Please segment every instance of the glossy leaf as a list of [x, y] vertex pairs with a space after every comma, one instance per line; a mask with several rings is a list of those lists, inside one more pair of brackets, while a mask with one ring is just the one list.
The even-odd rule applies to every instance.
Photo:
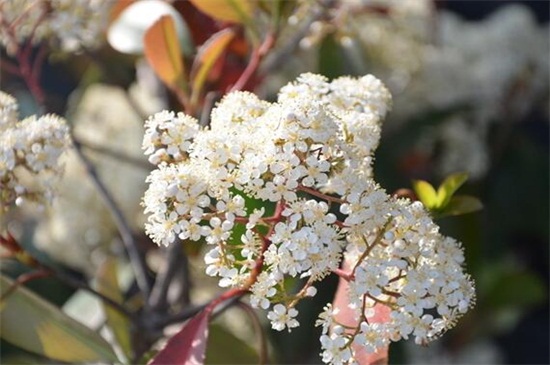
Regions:
[[[96, 284], [98, 292], [115, 301], [122, 304], [124, 300], [119, 284], [117, 274], [117, 267], [116, 260], [112, 258], [107, 258], [101, 265], [98, 271], [96, 279]], [[132, 353], [130, 331], [131, 326], [128, 318], [106, 303], [102, 302], [103, 307], [107, 318], [107, 323], [111, 330], [118, 344], [126, 356], [130, 359]]]
[[[83, 363], [88, 362], [117, 362], [118, 360], [111, 346], [100, 336], [95, 332], [66, 315], [59, 309], [24, 287], [18, 287], [0, 304], [0, 336], [6, 341], [26, 350], [58, 361]], [[0, 275], [1, 292], [5, 293], [13, 284], [12, 280]]]
[[148, 29], [144, 36], [144, 52], [147, 59], [154, 71], [167, 86], [173, 89], [182, 88], [185, 82], [184, 73], [184, 65], [181, 57], [181, 53], [173, 18], [168, 15], [163, 16]]
[[420, 200], [432, 213], [437, 219], [445, 216], [466, 214], [472, 212], [482, 209], [482, 204], [477, 198], [470, 196], [453, 196], [458, 189], [464, 184], [468, 177], [467, 173], [456, 173], [446, 178], [436, 192], [432, 185], [425, 181], [421, 180], [413, 181], [413, 189]]
[[414, 180], [413, 183], [413, 188], [417, 196], [427, 209], [431, 210], [437, 207], [438, 199], [437, 194], [435, 190], [432, 185], [427, 182], [423, 180]]
[[143, 55], [144, 51], [144, 35], [154, 23], [164, 16], [170, 16], [174, 22], [179, 44], [184, 54], [189, 55], [194, 54], [194, 46], [187, 24], [181, 15], [172, 5], [165, 1], [161, 0], [154, 0], [124, 2], [115, 4], [113, 11], [119, 13], [113, 21], [107, 30], [107, 41], [113, 48], [122, 53], [136, 55]]
[[203, 44], [200, 49], [194, 63], [192, 72], [193, 76], [192, 87], [193, 87], [192, 102], [195, 105], [197, 101], [209, 73], [215, 63], [223, 53], [235, 35], [235, 32], [230, 27], [223, 30], [212, 35], [210, 39]]
[[484, 207], [480, 200], [472, 196], [466, 195], [460, 195], [452, 197], [449, 203], [444, 207], [440, 210], [436, 212], [436, 217], [439, 218], [446, 216], [450, 216], [461, 215], [481, 210]]
[[202, 12], [217, 20], [238, 23], [247, 23], [252, 17], [254, 10], [255, 3], [250, 0], [190, 0], [192, 4]]
[[192, 318], [182, 327], [180, 331], [170, 338], [163, 349], [159, 351], [155, 357], [147, 364], [151, 365], [172, 364], [182, 364], [197, 365], [204, 364], [208, 334], [208, 323], [211, 312], [206, 310], [201, 312]]
[[442, 208], [446, 206], [450, 201], [455, 192], [464, 184], [468, 178], [468, 173], [456, 173], [458, 174], [453, 174], [447, 177], [444, 181], [439, 187], [437, 192], [438, 202], [438, 208]]

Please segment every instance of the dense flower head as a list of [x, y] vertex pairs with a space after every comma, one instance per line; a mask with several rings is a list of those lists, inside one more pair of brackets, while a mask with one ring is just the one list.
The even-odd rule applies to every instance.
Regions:
[[[425, 343], [452, 326], [474, 302], [473, 283], [460, 267], [464, 260], [461, 247], [454, 239], [443, 237], [421, 203], [391, 197], [374, 180], [372, 172], [373, 154], [380, 140], [381, 123], [391, 105], [391, 95], [379, 80], [370, 75], [359, 78], [342, 77], [331, 82], [319, 75], [303, 74], [280, 90], [277, 102], [269, 103], [248, 92], [234, 92], [224, 97], [212, 111], [210, 127], [202, 127], [191, 117], [164, 111], [153, 116], [147, 121], [143, 148], [157, 167], [147, 179], [149, 186], [142, 201], [149, 219], [145, 230], [157, 244], [168, 245], [178, 239], [205, 242], [208, 248], [205, 258], [206, 274], [220, 278], [219, 286], [249, 288], [252, 306], [267, 309], [273, 304], [268, 316], [275, 330], [291, 329], [298, 326], [296, 302], [316, 294], [315, 284], [340, 267], [344, 257], [354, 263], [349, 274], [349, 305], [356, 314], [356, 324], [339, 324], [330, 305], [321, 315], [318, 323], [323, 329], [321, 340], [324, 361], [334, 363], [352, 362], [354, 358], [353, 344], [358, 344], [371, 352], [391, 341], [414, 336], [418, 343]], [[392, 309], [389, 323], [369, 324], [368, 317], [377, 302]], [[284, 285], [289, 277], [302, 283], [299, 290]]]
[[34, 115], [23, 120], [18, 120], [17, 103], [15, 99], [9, 95], [0, 91], [0, 208], [5, 209], [13, 203], [22, 203], [24, 199], [43, 203], [51, 199], [52, 193], [52, 185], [63, 169], [57, 160], [70, 144], [68, 126], [63, 118], [50, 114], [38, 118]]
[[86, 48], [96, 47], [100, 42], [102, 32], [107, 24], [108, 14], [113, 2], [107, 0], [5, 0], [0, 3], [0, 13], [3, 21], [0, 27], [0, 42], [6, 49], [9, 54], [14, 54], [17, 45], [31, 40], [34, 44], [47, 39], [57, 48], [70, 52]]

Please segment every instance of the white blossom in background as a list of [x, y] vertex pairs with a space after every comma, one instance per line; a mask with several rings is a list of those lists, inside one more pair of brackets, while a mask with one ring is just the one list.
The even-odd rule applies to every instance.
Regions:
[[53, 191], [52, 187], [62, 171], [62, 166], [58, 161], [60, 157], [70, 146], [69, 130], [65, 119], [49, 114], [40, 117], [32, 116], [22, 120], [18, 120], [18, 106], [16, 100], [8, 94], [0, 91], [0, 211], [7, 210], [9, 206], [15, 203], [19, 205], [28, 200], [43, 204], [51, 200]]
[[[390, 197], [375, 181], [372, 173], [373, 153], [380, 140], [381, 124], [391, 106], [391, 95], [381, 81], [370, 75], [359, 78], [342, 77], [331, 82], [319, 75], [304, 74], [280, 89], [277, 102], [269, 103], [248, 92], [236, 92], [226, 95], [212, 111], [210, 127], [199, 127], [197, 121], [191, 117], [166, 111], [155, 114], [147, 120], [143, 149], [157, 167], [147, 178], [149, 185], [142, 202], [148, 217], [146, 232], [157, 244], [170, 245], [177, 239], [206, 242], [208, 250], [205, 257], [207, 275], [219, 277], [219, 286], [250, 289], [252, 306], [270, 310], [267, 316], [275, 330], [290, 330], [299, 325], [296, 304], [299, 300], [316, 295], [315, 283], [339, 268], [344, 256], [355, 265], [347, 277], [350, 281], [349, 304], [356, 314], [356, 327], [337, 322], [330, 304], [320, 316], [317, 324], [324, 328], [321, 339], [323, 361], [336, 364], [354, 362], [353, 342], [371, 352], [394, 341], [411, 337], [420, 345], [433, 340], [451, 327], [475, 302], [474, 284], [462, 268], [464, 259], [460, 243], [441, 234], [421, 203]], [[388, 323], [368, 324], [376, 302], [391, 308], [391, 319]], [[303, 288], [292, 293], [284, 284], [287, 277], [303, 279]]]
[[393, 91], [402, 90], [412, 76], [423, 66], [423, 47], [432, 40], [436, 17], [433, 1], [429, 0], [341, 0], [331, 2], [331, 6], [327, 7], [319, 2], [303, 2], [299, 8], [288, 20], [289, 33], [293, 34], [306, 23], [312, 14], [323, 13], [324, 15], [310, 24], [306, 34], [300, 41], [301, 49], [305, 51], [318, 47], [327, 36], [332, 37], [341, 45], [356, 71], [364, 71], [368, 63], [368, 71], [381, 75]]
[[520, 120], [548, 93], [549, 61], [548, 27], [538, 25], [534, 16], [526, 7], [519, 4], [512, 4], [501, 8], [482, 21], [467, 21], [449, 12], [439, 12], [437, 20], [438, 41], [434, 44], [426, 44], [423, 48], [423, 65], [417, 74], [413, 77], [405, 90], [395, 98], [396, 112], [392, 119], [400, 125], [416, 115], [422, 115], [431, 111], [452, 111], [452, 115], [437, 128], [430, 129], [434, 139], [440, 142], [441, 153], [436, 163], [441, 176], [451, 171], [468, 171], [470, 178], [479, 179], [486, 175], [490, 164], [489, 148], [493, 134], [504, 124]]
[[[521, 120], [539, 103], [546, 103], [549, 86], [549, 25], [540, 25], [528, 7], [519, 3], [504, 5], [481, 21], [468, 21], [451, 12], [435, 8], [433, 0], [346, 0], [331, 2], [331, 8], [323, 8], [318, 2], [304, 2], [289, 19], [287, 38], [292, 38], [313, 15], [322, 13], [321, 20], [314, 21], [301, 41], [300, 61], [289, 60], [283, 80], [296, 73], [296, 69], [311, 70], [318, 66], [320, 57], [324, 56], [320, 47], [324, 38], [331, 37], [341, 45], [346, 67], [359, 74], [368, 72], [378, 75], [388, 86], [394, 97], [395, 112], [388, 118], [385, 131], [388, 135], [409, 123], [447, 113], [450, 118], [443, 119], [436, 127], [426, 128], [424, 136], [433, 140], [430, 150], [420, 142], [414, 147], [434, 159], [435, 172], [442, 177], [451, 172], [466, 171], [472, 180], [484, 178], [490, 166], [490, 146], [494, 144], [493, 139], [503, 125]], [[272, 83], [277, 84], [279, 76], [271, 77]], [[449, 131], [459, 131], [455, 138]]]
[[83, 48], [95, 48], [100, 44], [103, 38], [102, 33], [107, 25], [110, 10], [113, 4], [111, 0], [3, 0], [0, 4], [0, 16], [2, 20], [0, 28], [0, 44], [6, 48], [8, 54], [13, 54], [17, 44], [22, 44], [30, 39], [35, 44], [48, 39], [55, 47], [67, 52], [79, 51]]

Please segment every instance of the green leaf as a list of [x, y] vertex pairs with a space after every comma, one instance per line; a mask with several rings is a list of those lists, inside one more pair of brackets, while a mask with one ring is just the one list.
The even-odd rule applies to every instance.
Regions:
[[149, 28], [144, 36], [144, 52], [146, 58], [155, 72], [164, 83], [171, 89], [180, 89], [184, 88], [186, 84], [184, 66], [181, 56], [181, 50], [173, 18], [168, 15], [164, 15]]
[[[117, 261], [109, 256], [101, 265], [98, 271], [96, 279], [96, 285], [98, 292], [115, 301], [121, 305], [124, 300], [119, 284], [117, 274]], [[113, 333], [116, 340], [126, 357], [130, 359], [132, 355], [131, 338], [130, 332], [131, 326], [129, 319], [111, 306], [103, 302], [102, 303], [107, 319], [107, 323]]]
[[468, 178], [468, 173], [457, 173], [451, 175], [447, 177], [444, 181], [439, 187], [437, 193], [437, 208], [444, 208], [450, 201], [453, 195], [464, 183]]
[[475, 197], [466, 195], [458, 196], [453, 196], [458, 189], [464, 184], [468, 177], [467, 173], [457, 173], [449, 176], [445, 179], [436, 192], [432, 185], [425, 181], [421, 180], [417, 180], [413, 181], [413, 189], [420, 200], [436, 219], [447, 216], [460, 215], [477, 211], [483, 208], [482, 203]]
[[[0, 303], [0, 336], [7, 341], [26, 350], [58, 361], [69, 362], [118, 362], [117, 357], [111, 347], [100, 335], [64, 314], [60, 309], [52, 305], [24, 287], [18, 287]], [[0, 289], [3, 294], [13, 285], [13, 281], [0, 274]]]
[[480, 200], [475, 197], [467, 195], [459, 195], [451, 198], [450, 202], [446, 206], [441, 209], [436, 211], [434, 215], [438, 218], [449, 216], [453, 216], [466, 214], [481, 210], [484, 207]]
[[412, 184], [413, 184], [413, 188], [417, 196], [427, 209], [431, 210], [437, 208], [438, 199], [437, 194], [435, 190], [432, 185], [427, 182], [423, 180], [414, 180]]
[[220, 325], [215, 324], [210, 326], [210, 330], [207, 347], [205, 364], [258, 364], [258, 356], [255, 350], [242, 340], [237, 337]]
[[200, 94], [206, 81], [209, 72], [225, 50], [235, 35], [235, 31], [231, 28], [227, 28], [214, 34], [201, 46], [195, 59], [192, 69], [192, 91], [191, 104], [196, 105]]

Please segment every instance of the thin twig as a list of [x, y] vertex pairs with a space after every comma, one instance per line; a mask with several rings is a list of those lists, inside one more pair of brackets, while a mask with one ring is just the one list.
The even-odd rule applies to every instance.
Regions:
[[263, 58], [274, 45], [276, 38], [274, 33], [268, 33], [262, 44], [257, 48], [253, 52], [252, 56], [248, 64], [243, 72], [235, 84], [231, 88], [229, 92], [241, 90], [245, 88], [247, 84], [258, 69], [260, 62]]
[[52, 277], [74, 288], [87, 291], [109, 305], [113, 308], [129, 318], [130, 318], [134, 315], [130, 312], [122, 305], [108, 297], [98, 292], [92, 288], [86, 283], [69, 275], [62, 271], [51, 267], [37, 260], [33, 256], [34, 266], [38, 270], [20, 275], [14, 282], [12, 286], [0, 297], [0, 300], [4, 300], [17, 288], [33, 280], [48, 277]]
[[53, 274], [48, 270], [41, 268], [37, 269], [39, 270], [26, 273], [20, 275], [14, 280], [12, 284], [0, 297], [0, 303], [3, 302], [18, 288], [33, 280], [34, 280], [51, 276]]
[[209, 302], [200, 305], [187, 307], [179, 312], [174, 314], [164, 316], [155, 321], [154, 328], [161, 329], [168, 325], [184, 321], [192, 317], [198, 313], [206, 308], [209, 304]]
[[139, 118], [141, 121], [145, 121], [149, 116], [141, 107], [130, 93], [128, 89], [124, 90], [124, 95], [128, 103], [133, 110]]
[[181, 277], [182, 285], [180, 297], [180, 302], [184, 305], [190, 305], [190, 293], [192, 285], [189, 269], [189, 260], [186, 254], [182, 253], [179, 264], [179, 268], [181, 272]]
[[324, 0], [319, 3], [320, 6], [312, 11], [307, 18], [299, 23], [301, 24], [298, 30], [294, 32], [291, 40], [285, 43], [283, 47], [279, 48], [278, 51], [274, 52], [263, 62], [262, 69], [262, 73], [270, 73], [282, 65], [286, 64], [285, 60], [289, 59], [292, 54], [299, 46], [300, 42], [310, 31], [311, 25], [316, 21], [321, 19], [326, 16], [327, 10], [332, 7], [335, 1], [333, 0]]
[[144, 298], [145, 302], [149, 296], [151, 289], [147, 274], [147, 267], [144, 258], [140, 253], [130, 227], [113, 197], [100, 178], [94, 166], [82, 151], [82, 146], [79, 141], [73, 139], [76, 153], [83, 164], [106, 205], [113, 217], [130, 260], [138, 286]]
[[20, 73], [31, 93], [38, 104], [41, 108], [45, 109], [45, 96], [43, 91], [39, 84], [39, 80], [34, 77], [32, 67], [29, 59], [25, 52], [21, 52], [19, 48], [16, 53], [16, 58], [19, 63]]
[[146, 169], [147, 171], [151, 170], [152, 165], [143, 160], [129, 155], [119, 151], [116, 151], [110, 148], [104, 146], [100, 146], [88, 141], [84, 141], [76, 137], [73, 137], [83, 148], [91, 150], [98, 153], [103, 154], [116, 159], [133, 165], [140, 168]]
[[215, 308], [211, 317], [211, 319], [213, 319], [220, 315], [225, 311], [230, 308], [237, 303], [239, 303], [241, 298], [244, 294], [244, 292], [224, 301], [222, 305], [219, 305]]
[[298, 190], [301, 191], [305, 192], [309, 194], [330, 202], [332, 202], [340, 204], [346, 203], [346, 201], [342, 199], [329, 195], [323, 193], [311, 188], [305, 186], [300, 184], [298, 187]]
[[77, 289], [81, 289], [90, 293], [97, 297], [104, 302], [113, 308], [129, 318], [133, 318], [133, 314], [126, 308], [124, 306], [108, 297], [100, 293], [92, 288], [86, 283], [67, 274], [59, 270], [48, 267], [47, 269], [52, 272], [52, 275], [61, 281], [72, 287]]
[[246, 290], [231, 290], [201, 305], [186, 308], [178, 313], [159, 318], [154, 325], [157, 328], [163, 328], [168, 325], [184, 321], [192, 317], [203, 310], [209, 308], [218, 308], [214, 310], [213, 317], [220, 314], [226, 309], [228, 308], [241, 298], [246, 292]]
[[168, 291], [176, 273], [182, 256], [182, 251], [181, 242], [178, 240], [168, 247], [164, 249], [165, 257], [165, 263], [157, 277], [149, 298], [148, 305], [154, 311], [166, 309], [168, 302]]
[[41, 44], [33, 62], [32, 69], [31, 73], [34, 79], [39, 81], [41, 77], [42, 71], [42, 65], [44, 60], [46, 56], [47, 47], [43, 44]]

